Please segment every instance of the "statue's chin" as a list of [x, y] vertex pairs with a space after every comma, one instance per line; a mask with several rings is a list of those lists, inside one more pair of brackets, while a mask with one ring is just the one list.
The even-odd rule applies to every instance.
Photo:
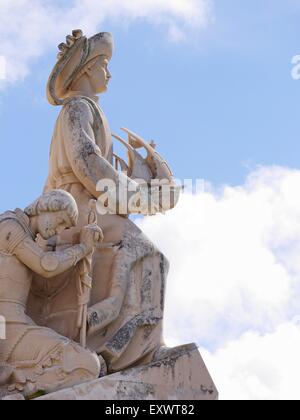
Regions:
[[105, 86], [101, 88], [100, 87], [96, 94], [97, 95], [103, 94], [104, 93], [108, 91], [108, 87], [107, 85]]

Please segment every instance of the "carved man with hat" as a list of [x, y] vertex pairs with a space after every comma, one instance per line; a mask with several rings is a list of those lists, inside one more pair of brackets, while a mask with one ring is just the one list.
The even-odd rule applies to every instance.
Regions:
[[[113, 148], [111, 132], [106, 118], [99, 104], [98, 94], [105, 92], [111, 77], [108, 66], [113, 53], [113, 39], [110, 33], [100, 33], [90, 38], [84, 37], [81, 30], [75, 30], [59, 48], [58, 60], [49, 78], [47, 89], [48, 100], [53, 105], [62, 106], [55, 128], [51, 146], [49, 175], [45, 190], [62, 189], [68, 192], [74, 197], [79, 209], [79, 222], [77, 228], [71, 230], [57, 239], [56, 248], [60, 249], [68, 246], [76, 241], [76, 235], [81, 226], [85, 225], [91, 199], [98, 199], [101, 192], [97, 191], [97, 183], [103, 179], [109, 179], [118, 186], [123, 182], [140, 187], [122, 172], [117, 171], [113, 164]], [[87, 317], [87, 345], [105, 358], [110, 372], [118, 371], [132, 365], [153, 360], [154, 355], [162, 344], [162, 323], [164, 303], [165, 282], [168, 270], [168, 262], [161, 253], [128, 218], [118, 214], [107, 214], [103, 216], [98, 215], [98, 224], [103, 230], [107, 247], [95, 252], [91, 266], [93, 284]], [[70, 272], [67, 277], [59, 278], [53, 289], [46, 281], [44, 291], [33, 287], [30, 301], [31, 315], [42, 320], [45, 325], [72, 339], [78, 338], [78, 326], [76, 322], [77, 301], [75, 272]], [[108, 244], [120, 244], [115, 247]]]

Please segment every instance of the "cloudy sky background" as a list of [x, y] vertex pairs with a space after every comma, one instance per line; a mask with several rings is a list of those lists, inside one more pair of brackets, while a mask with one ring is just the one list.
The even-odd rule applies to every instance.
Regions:
[[89, 35], [102, 30], [114, 32], [116, 51], [111, 66], [113, 77], [109, 92], [101, 101], [113, 130], [126, 126], [157, 142], [159, 149], [168, 159], [178, 179], [205, 179], [205, 189], [196, 194], [186, 193], [177, 208], [165, 216], [152, 217], [139, 222], [148, 235], [159, 245], [171, 262], [171, 272], [169, 276], [165, 327], [168, 344], [173, 345], [196, 341], [220, 392], [221, 399], [299, 399], [300, 353], [300, 196], [300, 149], [299, 144], [300, 82], [292, 79], [292, 57], [300, 53], [300, 0], [225, 0], [29, 0], [0, 0], [0, 180], [0, 211], [26, 205], [40, 194], [46, 177], [50, 141], [58, 109], [51, 107], [45, 100], [45, 85], [57, 52], [56, 47], [73, 28], [81, 27]]

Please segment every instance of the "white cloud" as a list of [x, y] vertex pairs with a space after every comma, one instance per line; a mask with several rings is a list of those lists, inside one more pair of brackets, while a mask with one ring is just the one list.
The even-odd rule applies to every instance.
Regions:
[[5, 80], [6, 78], [6, 60], [4, 56], [0, 56], [0, 80]]
[[299, 385], [300, 365], [299, 361], [300, 339], [300, 328], [291, 322], [280, 325], [273, 333], [263, 336], [249, 331], [238, 340], [231, 342], [214, 354], [209, 353], [204, 349], [200, 350], [204, 359], [213, 378], [220, 390], [220, 400], [299, 400], [300, 396]]
[[170, 40], [175, 41], [182, 40], [189, 29], [205, 28], [210, 16], [212, 0], [70, 0], [66, 1], [34, 0], [0, 0], [0, 55], [6, 56], [7, 64], [7, 81], [12, 82], [22, 79], [28, 74], [31, 60], [41, 55], [50, 48], [54, 49], [55, 45], [63, 41], [65, 36], [75, 28], [81, 28], [90, 36], [98, 30], [105, 30], [104, 21], [111, 18], [121, 24], [141, 20], [157, 25], [165, 26]]
[[[298, 350], [287, 352], [289, 366], [298, 363], [295, 353], [300, 352], [300, 336], [297, 326], [278, 327], [299, 315], [300, 243], [300, 196], [298, 192], [300, 181], [300, 171], [274, 167], [260, 169], [250, 175], [244, 185], [239, 187], [226, 186], [220, 191], [209, 190], [195, 195], [184, 194], [177, 208], [166, 215], [146, 219], [140, 222], [141, 227], [169, 258], [171, 266], [168, 284], [165, 331], [169, 343], [176, 344], [195, 341], [211, 353], [210, 360], [215, 372], [224, 359], [231, 373], [229, 380], [235, 384], [231, 388], [226, 385], [224, 369], [220, 371], [218, 387], [226, 396], [234, 398], [242, 379], [238, 371], [234, 351], [241, 351], [241, 363], [245, 365], [244, 370], [249, 370], [249, 387], [242, 387], [239, 394], [251, 398], [255, 395], [252, 389], [260, 379], [255, 397], [277, 397], [276, 389], [268, 385], [268, 368], [266, 376], [258, 377], [250, 370], [258, 368], [268, 357], [264, 346], [276, 341], [269, 363], [279, 375], [278, 386], [281, 392], [289, 373], [285, 373], [284, 352], [289, 343], [281, 344], [283, 331], [292, 339]], [[256, 345], [262, 347], [262, 359], [250, 357]], [[242, 336], [250, 331], [250, 335]]]

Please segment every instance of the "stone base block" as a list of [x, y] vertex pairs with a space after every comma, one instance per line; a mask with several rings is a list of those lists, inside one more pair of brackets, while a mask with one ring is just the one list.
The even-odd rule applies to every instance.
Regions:
[[190, 344], [171, 349], [162, 349], [157, 356], [157, 359], [153, 362], [144, 366], [140, 366], [107, 376], [98, 380], [80, 385], [38, 398], [37, 400], [148, 400], [218, 400], [218, 393], [198, 350], [196, 344]]

